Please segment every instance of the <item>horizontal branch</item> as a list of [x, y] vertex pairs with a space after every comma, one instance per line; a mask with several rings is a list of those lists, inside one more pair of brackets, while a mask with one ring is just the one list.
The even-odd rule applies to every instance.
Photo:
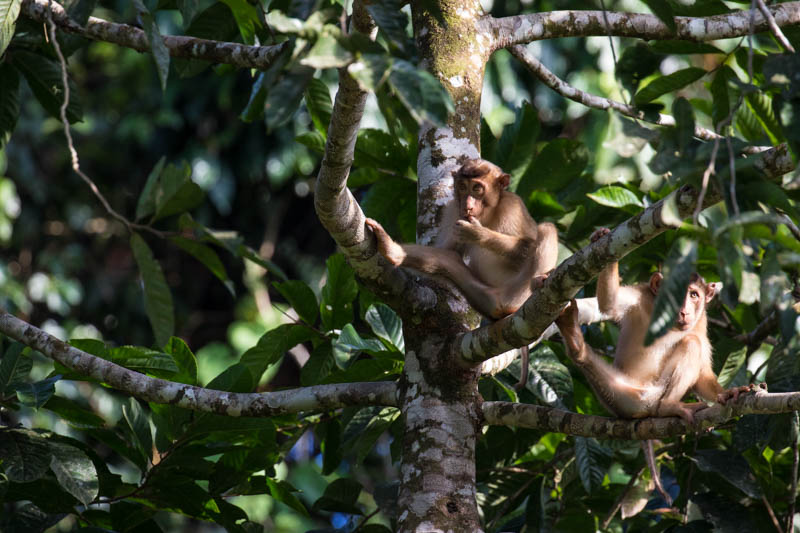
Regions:
[[[186, 36], [166, 36], [162, 39], [172, 57], [203, 60], [218, 64], [229, 64], [243, 68], [265, 69], [271, 66], [280, 53], [288, 46], [288, 41], [273, 46], [251, 46], [238, 43], [218, 41]], [[109, 22], [95, 17], [90, 17], [85, 26], [81, 26], [71, 19], [60, 4], [46, 0], [23, 0], [21, 13], [38, 22], [44, 23], [47, 19], [48, 4], [52, 7], [52, 19], [61, 30], [93, 40], [109, 42], [141, 52], [149, 52], [150, 48], [144, 31], [133, 26]]]
[[266, 417], [296, 412], [327, 410], [350, 406], [398, 406], [396, 385], [392, 382], [374, 382], [321, 385], [274, 392], [258, 393], [235, 393], [220, 391], [153, 378], [84, 352], [13, 316], [0, 309], [0, 332], [36, 350], [80, 374], [106, 383], [141, 400], [163, 404], [169, 404], [192, 410], [231, 416]]
[[[591, 11], [556, 11], [521, 15], [499, 18], [485, 17], [481, 22], [485, 30], [493, 35], [495, 49], [505, 48], [516, 44], [522, 44], [538, 40], [567, 37], [606, 36], [631, 37], [645, 39], [703, 41], [740, 37], [754, 32], [761, 32], [770, 30], [769, 22], [760, 12], [747, 10], [706, 17], [674, 17], [676, 28], [674, 33], [657, 16], [649, 14]], [[782, 26], [800, 24], [800, 2], [787, 2], [769, 6], [776, 24]]]
[[580, 414], [543, 406], [506, 402], [484, 402], [482, 409], [485, 423], [491, 425], [501, 425], [530, 428], [562, 433], [575, 436], [638, 440], [665, 438], [694, 432], [716, 426], [738, 416], [749, 414], [773, 414], [790, 412], [800, 410], [800, 392], [770, 394], [765, 391], [760, 390], [753, 393], [742, 395], [736, 403], [724, 406], [717, 404], [699, 411], [695, 414], [696, 426], [688, 426], [680, 417], [654, 417], [632, 420]]

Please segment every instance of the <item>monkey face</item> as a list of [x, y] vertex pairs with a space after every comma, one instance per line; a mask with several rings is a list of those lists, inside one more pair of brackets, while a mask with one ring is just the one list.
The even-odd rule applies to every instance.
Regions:
[[492, 192], [487, 192], [487, 183], [481, 179], [461, 179], [457, 181], [456, 192], [459, 203], [459, 213], [462, 218], [468, 220], [472, 217], [481, 220], [486, 207], [491, 208]]
[[[711, 298], [707, 298], [708, 292], [705, 285], [693, 281], [688, 287], [684, 301], [676, 319], [675, 328], [681, 331], [686, 331], [692, 329], [705, 311], [706, 302]], [[713, 293], [709, 296], [713, 297]]]

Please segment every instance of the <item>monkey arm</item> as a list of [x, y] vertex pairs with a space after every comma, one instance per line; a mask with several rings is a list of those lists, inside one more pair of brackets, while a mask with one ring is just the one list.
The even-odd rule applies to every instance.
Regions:
[[609, 265], [598, 274], [597, 287], [597, 296], [599, 308], [602, 313], [609, 315], [611, 319], [618, 322], [626, 314], [628, 310], [641, 304], [642, 296], [640, 289], [634, 286], [624, 286], [620, 285], [618, 263], [614, 262]]

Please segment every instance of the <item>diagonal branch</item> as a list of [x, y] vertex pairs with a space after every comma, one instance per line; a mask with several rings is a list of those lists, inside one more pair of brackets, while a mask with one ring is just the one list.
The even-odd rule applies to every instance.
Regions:
[[[497, 355], [530, 342], [539, 337], [553, 321], [570, 298], [610, 263], [618, 261], [628, 253], [666, 230], [679, 227], [683, 219], [690, 217], [697, 204], [699, 193], [696, 189], [687, 186], [680, 189], [620, 225], [609, 234], [575, 253], [556, 268], [540, 290], [535, 291], [517, 312], [489, 325], [462, 334], [453, 344], [460, 352], [462, 360], [469, 365], [477, 364]], [[776, 179], [795, 168], [785, 144], [758, 154], [759, 159], [755, 167], [764, 172], [766, 179]], [[706, 208], [722, 199], [717, 193], [708, 194], [703, 203]]]
[[690, 428], [680, 417], [651, 417], [640, 419], [626, 419], [612, 418], [594, 415], [583, 415], [562, 410], [538, 405], [503, 402], [486, 402], [481, 406], [485, 424], [532, 428], [547, 431], [587, 437], [640, 440], [665, 438], [689, 433], [719, 425], [735, 417], [750, 414], [772, 414], [796, 411], [800, 408], [800, 392], [782, 393], [768, 393], [762, 389], [752, 393], [742, 395], [737, 402], [725, 406], [717, 404], [699, 411], [695, 415], [696, 425]]
[[[631, 118], [643, 120], [657, 125], [668, 126], [676, 126], [674, 117], [662, 114], [653, 115], [645, 113], [633, 106], [610, 99], [591, 94], [576, 88], [565, 82], [548, 69], [525, 47], [521, 45], [510, 46], [510, 52], [519, 60], [538, 78], [546, 85], [562, 96], [589, 107], [602, 110], [612, 109]], [[699, 126], [695, 126], [694, 136], [704, 140], [712, 140], [721, 136], [713, 131]]]
[[370, 406], [374, 405], [397, 406], [397, 386], [391, 382], [372, 382], [323, 385], [266, 393], [235, 393], [220, 391], [153, 378], [84, 352], [13, 316], [0, 309], [0, 332], [38, 351], [80, 374], [99, 380], [144, 401], [173, 405], [192, 410], [231, 416], [265, 417], [311, 410], [327, 410], [350, 406]]
[[[707, 41], [744, 36], [753, 32], [761, 32], [770, 30], [769, 21], [760, 13], [747, 10], [707, 17], [675, 17], [676, 30], [674, 34], [657, 16], [648, 14], [593, 11], [558, 11], [511, 16], [496, 19], [491, 17], [481, 19], [483, 28], [494, 36], [494, 50], [537, 40], [565, 37], [604, 36], [632, 37], [645, 39]], [[769, 7], [777, 26], [800, 25], [800, 1], [777, 4]], [[608, 23], [604, 19], [604, 13]]]
[[[165, 36], [163, 40], [172, 57], [199, 59], [215, 63], [229, 64], [242, 68], [267, 69], [288, 46], [288, 41], [273, 46], [251, 46], [238, 43], [217, 41], [186, 36]], [[97, 41], [106, 41], [142, 52], [149, 52], [150, 48], [145, 33], [141, 29], [128, 25], [110, 22], [90, 16], [84, 28], [71, 19], [62, 6], [55, 2], [51, 2], [52, 19], [61, 30]], [[21, 13], [36, 21], [44, 23], [47, 19], [48, 0], [23, 0]]]

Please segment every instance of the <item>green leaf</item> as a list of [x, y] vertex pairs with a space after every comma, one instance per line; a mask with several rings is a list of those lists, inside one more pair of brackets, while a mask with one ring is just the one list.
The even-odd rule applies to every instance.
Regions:
[[137, 204], [136, 215], [138, 221], [154, 213], [156, 209], [156, 187], [158, 183], [166, 161], [166, 157], [162, 156], [153, 168], [149, 174], [144, 187], [141, 193]]
[[[17, 70], [9, 63], [0, 63], [0, 150], [4, 147], [16, 127], [16, 123], [19, 115], [19, 75]], [[13, 2], [17, 0], [0, 0], [0, 9], [1, 11], [3, 2]], [[3, 52], [0, 48], [0, 56]]]
[[38, 408], [43, 406], [55, 393], [55, 383], [61, 379], [61, 375], [57, 375], [34, 383], [19, 384], [16, 388], [17, 397], [22, 404], [29, 407]]
[[583, 143], [570, 139], [559, 138], [549, 142], [540, 152], [531, 163], [520, 181], [516, 192], [523, 198], [529, 198], [534, 190], [545, 190], [554, 192], [563, 188], [578, 177], [587, 166], [589, 159], [589, 152]]
[[133, 438], [133, 444], [142, 459], [138, 466], [146, 466], [152, 457], [153, 445], [151, 429], [148, 416], [135, 398], [129, 398], [128, 402], [122, 406], [122, 413]]
[[687, 156], [686, 155], [694, 137], [695, 121], [694, 111], [690, 103], [684, 97], [678, 97], [673, 103], [672, 112], [676, 122], [676, 130], [679, 153], [683, 156]]
[[164, 42], [154, 17], [145, 6], [142, 0], [133, 0], [133, 4], [137, 11], [149, 46], [151, 50], [159, 79], [161, 84], [162, 92], [165, 91], [169, 73], [170, 57], [169, 51]]
[[391, 71], [392, 60], [383, 55], [373, 54], [368, 53], [360, 55], [357, 61], [355, 61], [348, 66], [347, 70], [350, 75], [359, 85], [362, 90], [376, 92], [380, 89], [388, 78]]
[[300, 60], [300, 64], [317, 69], [338, 68], [347, 66], [353, 59], [352, 54], [340, 44], [338, 40], [332, 35], [325, 33], [320, 35], [306, 56]]
[[405, 147], [394, 137], [385, 131], [365, 128], [359, 131], [355, 148], [354, 159], [354, 165], [362, 167], [373, 167], [379, 171], [393, 171], [399, 174], [404, 174], [408, 166], [408, 153]]
[[197, 361], [195, 356], [184, 341], [177, 337], [171, 337], [165, 346], [164, 351], [171, 356], [175, 364], [180, 371], [180, 374], [172, 377], [173, 381], [194, 385], [197, 385]]
[[698, 80], [706, 74], [705, 69], [694, 67], [685, 68], [668, 75], [659, 77], [653, 80], [647, 85], [637, 92], [634, 98], [634, 103], [638, 106], [648, 103], [665, 94], [682, 88]]
[[26, 346], [17, 342], [12, 342], [6, 350], [0, 362], [0, 395], [6, 395], [12, 392], [16, 386], [22, 383], [31, 371], [33, 363], [29, 356], [25, 353]]
[[601, 486], [606, 473], [607, 466], [606, 464], [611, 455], [611, 450], [601, 445], [594, 438], [580, 437], [575, 437], [575, 456], [577, 463], [579, 476], [587, 493], [591, 494], [595, 488]]
[[723, 366], [719, 373], [718, 378], [719, 383], [725, 388], [730, 387], [732, 382], [742, 365], [746, 363], [747, 357], [747, 347], [742, 348], [730, 353], [727, 357]]
[[454, 105], [449, 94], [434, 76], [427, 71], [402, 60], [395, 60], [392, 65], [389, 82], [398, 97], [410, 113], [419, 124], [429, 121], [439, 126], [444, 125], [449, 114], [454, 111]]
[[153, 217], [153, 221], [188, 211], [198, 206], [203, 200], [205, 195], [202, 189], [191, 180], [191, 168], [185, 161], [182, 167], [171, 164], [167, 166], [161, 174], [152, 193], [155, 201], [155, 213]]
[[540, 130], [540, 123], [538, 117], [538, 111], [528, 102], [524, 102], [515, 112], [515, 122], [504, 127], [496, 148], [496, 163], [506, 172], [512, 176], [510, 190], [514, 190], [528, 167], [536, 152], [536, 143]]
[[381, 303], [377, 303], [369, 307], [365, 314], [365, 320], [370, 326], [373, 332], [378, 338], [382, 339], [387, 346], [401, 353], [405, 353], [405, 348], [401, 318], [387, 305]]
[[172, 297], [163, 273], [159, 264], [154, 258], [151, 250], [143, 238], [134, 232], [131, 237], [131, 247], [141, 275], [144, 287], [145, 307], [147, 315], [153, 329], [157, 345], [163, 347], [174, 333], [174, 317]]
[[698, 450], [691, 459], [695, 462], [700, 470], [717, 474], [751, 498], [760, 500], [763, 493], [748, 463], [742, 455], [725, 450], [707, 449], [709, 450]]
[[592, 193], [587, 193], [587, 196], [598, 204], [610, 207], [620, 208], [631, 205], [639, 207], [644, 207], [642, 201], [631, 191], [623, 187], [610, 185], [601, 188]]
[[221, 373], [208, 383], [207, 388], [214, 390], [218, 390], [230, 392], [251, 392], [257, 383], [253, 376], [253, 371], [244, 364], [240, 363], [231, 366]]
[[265, 107], [265, 114], [267, 127], [270, 132], [283, 125], [290, 120], [298, 109], [306, 89], [313, 77], [315, 69], [305, 66], [296, 66], [284, 74], [280, 80], [270, 88]]
[[353, 321], [353, 301], [357, 295], [358, 289], [352, 268], [346, 262], [343, 254], [334, 254], [326, 260], [327, 270], [327, 281], [322, 291], [322, 300], [320, 306], [320, 312], [324, 328], [328, 331], [342, 328]]
[[309, 325], [314, 325], [319, 314], [319, 304], [314, 293], [306, 283], [298, 280], [291, 280], [281, 283], [273, 282], [273, 286], [278, 290], [295, 310], [300, 318]]
[[411, 40], [406, 30], [409, 22], [407, 13], [402, 10], [403, 2], [396, 0], [383, 0], [380, 2], [370, 3], [366, 5], [367, 10], [380, 29], [391, 43], [395, 45], [398, 49], [405, 53], [409, 51], [412, 45]]
[[99, 490], [99, 483], [97, 471], [91, 459], [81, 450], [73, 446], [58, 442], [50, 441], [49, 446], [52, 453], [50, 468], [55, 475], [61, 487], [86, 506], [98, 496]]
[[305, 98], [306, 106], [316, 129], [325, 140], [332, 113], [332, 104], [329, 90], [327, 85], [321, 80], [317, 78], [312, 78], [305, 92]]
[[691, 275], [695, 272], [695, 265], [697, 261], [697, 243], [684, 238], [679, 238], [672, 245], [665, 264], [666, 275], [662, 282], [655, 300], [652, 316], [644, 342], [648, 346], [672, 327], [679, 311], [684, 302]]
[[5, 473], [9, 480], [19, 483], [28, 483], [40, 479], [49, 469], [51, 454], [47, 441], [34, 432], [26, 429], [16, 429], [0, 428], [0, 459]]
[[262, 26], [256, 6], [249, 3], [245, 0], [222, 0], [230, 9], [233, 14], [243, 40], [247, 44], [251, 45], [255, 44], [256, 30], [261, 28]]
[[728, 118], [730, 114], [730, 100], [728, 88], [728, 80], [731, 75], [736, 76], [729, 69], [729, 67], [723, 66], [716, 73], [710, 87], [710, 91], [712, 95], [712, 119], [715, 126], [717, 126]]
[[362, 489], [362, 485], [353, 479], [345, 478], [339, 478], [330, 483], [326, 488], [324, 493], [313, 505], [312, 510], [319, 512], [320, 511], [339, 512], [348, 514], [361, 515], [363, 514], [362, 510], [357, 506], [357, 501]]
[[[328, 375], [322, 382], [327, 383], [348, 383], [370, 381], [380, 381], [398, 375], [402, 370], [403, 366], [402, 362], [396, 359], [386, 358], [373, 358], [371, 359], [360, 359], [352, 363], [344, 370], [335, 370]], [[331, 352], [331, 366], [333, 366], [334, 360], [333, 354]]]
[[[325, 144], [326, 140], [325, 136], [317, 131], [312, 131], [303, 133], [295, 137], [295, 141], [311, 149], [318, 153], [323, 154], [325, 149]], [[352, 172], [351, 177], [352, 179]]]
[[16, 21], [19, 16], [22, 0], [0, 0], [0, 56], [2, 56], [11, 40], [14, 34], [15, 30]]
[[274, 29], [275, 31], [286, 34], [299, 34], [305, 32], [304, 25], [304, 21], [297, 18], [292, 18], [277, 10], [273, 10], [268, 13], [266, 18], [268, 26]]
[[760, 290], [759, 307], [763, 316], [769, 313], [775, 304], [781, 301], [786, 294], [790, 291], [791, 285], [787, 276], [783, 271], [777, 257], [776, 247], [773, 245], [767, 247], [762, 262], [760, 276], [761, 285]]
[[241, 357], [240, 364], [245, 366], [250, 371], [255, 383], [259, 381], [266, 368], [280, 359], [284, 353], [298, 344], [308, 341], [317, 335], [313, 330], [302, 324], [283, 324], [265, 333], [259, 340], [257, 344], [246, 351]]
[[[60, 108], [64, 100], [64, 91], [62, 83], [62, 76], [60, 63], [41, 55], [25, 50], [15, 49], [10, 58], [12, 63], [24, 76], [31, 90], [39, 102], [49, 114], [60, 120]], [[82, 120], [82, 110], [79, 103], [77, 87], [70, 78], [68, 82], [70, 94], [70, 100], [66, 112], [67, 119], [71, 124]]]
[[643, 0], [648, 7], [668, 28], [673, 34], [676, 32], [676, 25], [673, 11], [669, 3], [665, 0]]
[[376, 339], [363, 339], [356, 331], [352, 324], [346, 324], [341, 330], [341, 334], [333, 345], [334, 354], [337, 363], [342, 368], [346, 368], [349, 361], [360, 352], [366, 352], [372, 355], [377, 355], [386, 350], [383, 343]]
[[169, 239], [180, 248], [194, 257], [209, 269], [208, 270], [221, 281], [231, 295], [235, 298], [235, 289], [233, 281], [228, 276], [225, 267], [218, 255], [212, 248], [198, 242], [178, 236], [174, 236]]
[[322, 436], [319, 439], [323, 458], [322, 475], [329, 475], [336, 471], [343, 458], [341, 447], [342, 428], [339, 420], [335, 418], [321, 424], [317, 430], [317, 434]]
[[285, 504], [305, 516], [309, 516], [308, 511], [299, 499], [291, 493], [297, 490], [288, 483], [284, 481], [275, 480], [270, 478], [266, 478], [266, 482], [271, 496], [277, 501]]
[[747, 104], [750, 109], [756, 116], [773, 144], [778, 144], [785, 141], [783, 131], [775, 115], [772, 105], [771, 99], [763, 93], [748, 93], [746, 98]]

